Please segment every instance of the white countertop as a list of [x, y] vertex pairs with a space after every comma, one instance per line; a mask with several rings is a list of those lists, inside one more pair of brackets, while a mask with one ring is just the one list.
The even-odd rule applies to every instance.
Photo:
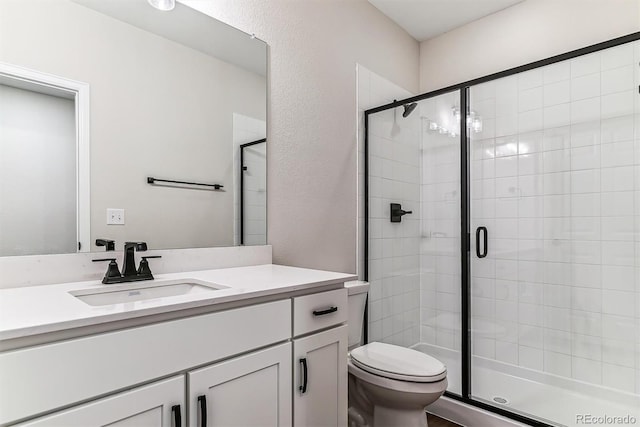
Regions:
[[[91, 306], [70, 294], [71, 290], [104, 289], [109, 285], [104, 285], [98, 281], [91, 281], [5, 289], [0, 290], [0, 341], [73, 328], [95, 325], [115, 321], [254, 298], [287, 293], [355, 280], [356, 276], [348, 274], [267, 264], [254, 266], [155, 275], [155, 280], [194, 279], [223, 286], [227, 288], [205, 293], [184, 295], [102, 306]], [[131, 285], [152, 282], [132, 282]]]

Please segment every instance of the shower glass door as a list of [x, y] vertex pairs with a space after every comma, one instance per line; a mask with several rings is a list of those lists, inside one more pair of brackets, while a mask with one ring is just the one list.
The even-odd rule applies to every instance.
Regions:
[[420, 343], [415, 348], [438, 359], [447, 366], [448, 391], [457, 394], [461, 394], [461, 276], [461, 194], [460, 163], [461, 159], [460, 140], [460, 91], [454, 91], [421, 101], [421, 144], [422, 162], [421, 199], [422, 207], [421, 230], [421, 275], [421, 330]]
[[[416, 349], [439, 359], [447, 366], [449, 386], [448, 391], [461, 394], [461, 336], [460, 332], [461, 316], [460, 200], [460, 90], [419, 101], [413, 110], [403, 105], [368, 114], [368, 131], [368, 279], [370, 283], [368, 342], [379, 341]], [[402, 216], [399, 222], [391, 222], [391, 204], [399, 204], [402, 210], [412, 212]]]
[[469, 88], [470, 203], [471, 237], [471, 394], [474, 399], [550, 423], [570, 426], [586, 424], [586, 416], [640, 418], [640, 171], [638, 68], [638, 42], [633, 42], [477, 85]]

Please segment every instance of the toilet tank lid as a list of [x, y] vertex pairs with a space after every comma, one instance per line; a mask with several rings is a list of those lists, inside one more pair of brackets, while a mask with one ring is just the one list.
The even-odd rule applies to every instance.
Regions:
[[403, 377], [428, 378], [438, 377], [446, 372], [446, 366], [441, 362], [435, 358], [419, 351], [395, 345], [377, 342], [373, 342], [357, 348], [351, 351], [351, 358], [358, 362], [359, 365], [364, 365], [381, 372], [385, 372]]
[[350, 282], [345, 282], [344, 286], [348, 291], [348, 295], [353, 295], [368, 292], [368, 291], [370, 287], [369, 283], [366, 281], [348, 281]]

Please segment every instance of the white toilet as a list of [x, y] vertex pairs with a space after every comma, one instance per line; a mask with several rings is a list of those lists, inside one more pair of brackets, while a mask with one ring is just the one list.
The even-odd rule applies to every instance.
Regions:
[[446, 368], [444, 364], [430, 356], [415, 350], [385, 343], [374, 342], [361, 346], [362, 329], [364, 321], [364, 312], [369, 284], [365, 282], [350, 282], [344, 285], [348, 290], [349, 318], [349, 358], [348, 362], [349, 384], [349, 427], [373, 427], [427, 427], [425, 407], [434, 402], [443, 394], [447, 387]]

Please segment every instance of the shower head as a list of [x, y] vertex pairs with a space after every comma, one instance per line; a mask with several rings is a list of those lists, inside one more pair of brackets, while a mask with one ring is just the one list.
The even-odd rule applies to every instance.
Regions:
[[414, 110], [417, 106], [417, 103], [413, 102], [415, 103], [405, 104], [403, 105], [404, 109], [403, 116], [405, 118], [409, 116]]

